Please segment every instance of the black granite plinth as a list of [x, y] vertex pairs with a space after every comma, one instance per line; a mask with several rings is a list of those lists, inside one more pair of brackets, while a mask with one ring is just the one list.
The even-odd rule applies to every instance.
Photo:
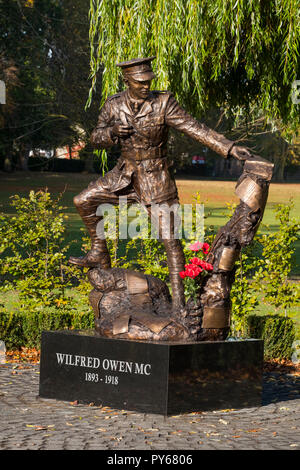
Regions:
[[40, 372], [40, 397], [69, 401], [77, 400], [82, 403], [92, 403], [119, 409], [168, 415], [186, 412], [225, 409], [236, 409], [261, 405], [262, 388], [263, 340], [224, 341], [212, 342], [185, 343], [136, 341], [102, 338], [92, 331], [55, 331], [42, 333]]

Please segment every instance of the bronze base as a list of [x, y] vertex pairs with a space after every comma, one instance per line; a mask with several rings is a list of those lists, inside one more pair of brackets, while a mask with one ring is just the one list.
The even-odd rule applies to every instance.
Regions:
[[[206, 313], [203, 317], [203, 309], [192, 301], [188, 301], [186, 307], [175, 309], [172, 304], [172, 300], [167, 285], [157, 278], [142, 273], [119, 268], [103, 269], [99, 266], [89, 270], [88, 277], [94, 289], [90, 292], [90, 302], [93, 308], [95, 316], [95, 329], [98, 334], [105, 337], [122, 339], [158, 341], [196, 341], [204, 339], [225, 340], [228, 333], [229, 314], [228, 309], [219, 316], [218, 323], [212, 322], [209, 326]], [[204, 330], [201, 325], [204, 319], [206, 324]]]

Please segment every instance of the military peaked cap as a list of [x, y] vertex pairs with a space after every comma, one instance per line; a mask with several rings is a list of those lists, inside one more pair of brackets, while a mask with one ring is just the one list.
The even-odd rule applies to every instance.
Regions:
[[151, 66], [151, 61], [156, 58], [154, 56], [147, 58], [137, 58], [117, 64], [117, 66], [121, 68], [125, 79], [131, 77], [139, 81], [144, 81], [153, 79], [155, 76]]

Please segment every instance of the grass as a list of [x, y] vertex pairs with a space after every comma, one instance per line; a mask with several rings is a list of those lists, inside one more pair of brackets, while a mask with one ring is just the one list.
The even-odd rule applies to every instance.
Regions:
[[[79, 255], [82, 234], [80, 230], [83, 226], [81, 219], [77, 213], [73, 204], [73, 197], [87, 187], [89, 183], [98, 178], [96, 174], [35, 172], [28, 174], [21, 172], [11, 174], [0, 174], [1, 181], [0, 194], [0, 209], [6, 213], [11, 213], [10, 197], [16, 193], [22, 196], [27, 196], [30, 190], [48, 189], [53, 196], [62, 195], [61, 204], [66, 207], [65, 211], [69, 218], [67, 225], [67, 243], [72, 242], [72, 254]], [[226, 203], [238, 203], [238, 198], [234, 195], [235, 182], [194, 178], [185, 179], [181, 177], [176, 180], [181, 204], [193, 204], [196, 193], [200, 193], [200, 198], [204, 206], [206, 227], [212, 225], [218, 228], [226, 223]], [[276, 204], [281, 203], [287, 203], [292, 197], [295, 205], [292, 213], [292, 217], [299, 217], [300, 209], [300, 184], [294, 183], [271, 183], [268, 200], [260, 230], [267, 230], [275, 231], [278, 227], [274, 211]], [[295, 253], [293, 261], [292, 277], [300, 279], [300, 241], [295, 243]]]

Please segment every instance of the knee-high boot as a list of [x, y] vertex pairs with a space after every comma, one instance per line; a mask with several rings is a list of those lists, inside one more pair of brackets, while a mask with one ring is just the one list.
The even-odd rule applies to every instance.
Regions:
[[79, 257], [70, 257], [69, 260], [70, 263], [86, 267], [95, 267], [100, 265], [102, 269], [106, 269], [111, 267], [111, 263], [110, 256], [108, 250], [106, 241], [103, 235], [100, 237], [97, 233], [97, 225], [102, 219], [102, 217], [97, 216], [93, 213], [89, 215], [87, 215], [81, 210], [77, 206], [77, 209], [89, 233], [91, 241], [91, 249], [85, 256]]
[[177, 310], [184, 307], [185, 303], [184, 288], [183, 282], [179, 275], [180, 272], [184, 270], [185, 260], [183, 251], [181, 243], [179, 239], [164, 239], [163, 242], [166, 250], [168, 267], [172, 291], [172, 304], [175, 310]]

